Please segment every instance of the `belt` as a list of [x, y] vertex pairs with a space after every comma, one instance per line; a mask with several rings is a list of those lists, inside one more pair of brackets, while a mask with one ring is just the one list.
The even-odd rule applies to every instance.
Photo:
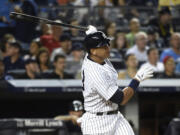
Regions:
[[114, 110], [114, 111], [100, 112], [94, 113], [98, 116], [107, 115], [111, 115], [119, 113], [118, 112], [118, 110]]

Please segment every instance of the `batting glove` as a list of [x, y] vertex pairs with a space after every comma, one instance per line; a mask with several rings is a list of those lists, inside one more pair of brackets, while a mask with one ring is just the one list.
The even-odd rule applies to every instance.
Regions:
[[152, 68], [147, 66], [144, 66], [140, 68], [136, 74], [134, 78], [140, 82], [141, 82], [149, 78], [153, 77], [153, 69]]
[[87, 32], [86, 30], [86, 35], [92, 34], [96, 32], [97, 32], [97, 31], [96, 27], [95, 27], [91, 25], [89, 25], [88, 28]]

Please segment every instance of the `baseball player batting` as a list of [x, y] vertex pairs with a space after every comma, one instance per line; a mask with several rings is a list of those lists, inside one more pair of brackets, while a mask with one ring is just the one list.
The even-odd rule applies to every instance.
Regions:
[[144, 67], [140, 69], [127, 87], [121, 90], [118, 86], [117, 83], [118, 76], [117, 72], [112, 65], [108, 58], [110, 54], [110, 40], [102, 31], [97, 31], [95, 27], [89, 25], [89, 29], [86, 32], [86, 36], [84, 40], [85, 47], [87, 52], [87, 54], [84, 59], [82, 67], [82, 84], [83, 88], [84, 104], [85, 112], [82, 117], [78, 120], [81, 124], [81, 128], [84, 135], [134, 135], [133, 131], [131, 127], [127, 121], [123, 116], [118, 110], [118, 105], [123, 105], [127, 103], [133, 95], [138, 87], [140, 82], [153, 76], [153, 70], [149, 67]]
[[122, 90], [118, 87], [117, 83], [118, 75], [117, 71], [115, 70], [108, 58], [110, 54], [110, 43], [109, 43], [111, 39], [106, 36], [103, 32], [99, 31], [93, 26], [85, 27], [79, 26], [75, 26], [63, 23], [59, 23], [46, 19], [19, 13], [11, 12], [11, 17], [22, 20], [26, 20], [36, 22], [42, 21], [43, 22], [54, 25], [58, 25], [66, 27], [76, 28], [82, 30], [86, 30], [86, 36], [84, 40], [84, 44], [87, 52], [87, 54], [84, 59], [82, 67], [82, 73], [81, 71], [83, 89], [84, 103], [84, 108], [86, 112], [83, 115], [78, 121], [78, 123], [81, 123], [81, 128], [84, 135], [134, 135], [133, 131], [128, 122], [118, 110], [118, 105], [123, 105], [127, 103], [131, 98], [139, 85], [139, 83], [153, 76], [153, 69], [149, 67], [142, 67], [137, 73], [128, 86]]

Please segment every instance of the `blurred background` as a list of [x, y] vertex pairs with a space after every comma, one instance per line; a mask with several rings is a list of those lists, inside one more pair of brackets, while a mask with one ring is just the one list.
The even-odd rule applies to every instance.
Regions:
[[[99, 30], [105, 32], [107, 36], [113, 38], [111, 42], [111, 47], [110, 60], [117, 71], [119, 79], [118, 83], [121, 88], [126, 87], [140, 67], [148, 65], [153, 67], [155, 73], [153, 78], [142, 83], [134, 97], [126, 106], [119, 106], [120, 110], [130, 123], [133, 128], [136, 135], [180, 135], [180, 74], [180, 0], [0, 0], [0, 135], [81, 135], [80, 127], [74, 122], [75, 116], [79, 117], [83, 114], [83, 109], [77, 109], [77, 106], [83, 106], [82, 88], [80, 71], [83, 59], [85, 55], [83, 44], [83, 40], [85, 36], [85, 32], [76, 29], [57, 26], [53, 26], [46, 24], [12, 20], [8, 14], [13, 11], [50, 19], [59, 22], [68, 23], [74, 25], [80, 25], [84, 26], [93, 25]], [[68, 120], [61, 117], [57, 120], [53, 119], [57, 116], [65, 116], [71, 116]], [[74, 103], [78, 99], [78, 105]]]

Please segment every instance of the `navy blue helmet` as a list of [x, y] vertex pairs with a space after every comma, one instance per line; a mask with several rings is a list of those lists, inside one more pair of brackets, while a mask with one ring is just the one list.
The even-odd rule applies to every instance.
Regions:
[[110, 38], [107, 37], [103, 32], [99, 31], [96, 32], [88, 35], [87, 35], [84, 40], [84, 45], [87, 52], [91, 51], [90, 50], [90, 49], [95, 48], [101, 47], [104, 46], [108, 46], [106, 45], [110, 46]]

